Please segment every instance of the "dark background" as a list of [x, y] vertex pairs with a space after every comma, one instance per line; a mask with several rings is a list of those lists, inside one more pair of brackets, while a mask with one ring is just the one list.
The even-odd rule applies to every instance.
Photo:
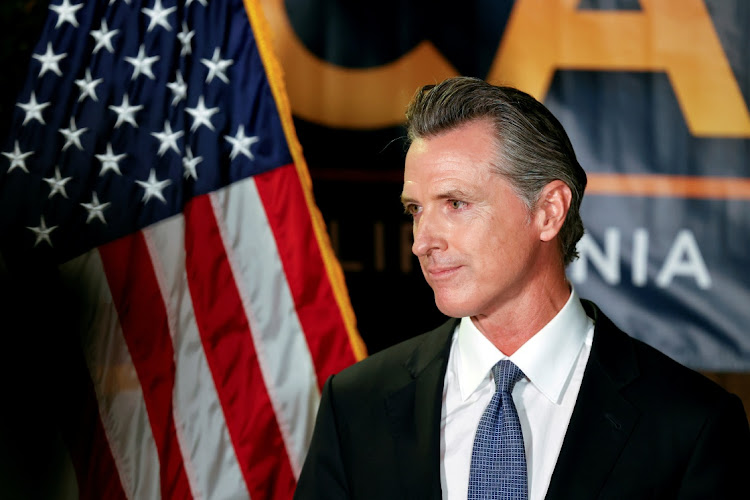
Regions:
[[[748, 371], [750, 351], [746, 330], [748, 294], [732, 292], [750, 290], [746, 249], [750, 247], [750, 203], [746, 200], [659, 198], [596, 195], [587, 193], [581, 210], [588, 234], [601, 246], [607, 230], [618, 229], [621, 244], [620, 271], [623, 279], [616, 284], [606, 283], [590, 263], [586, 282], [574, 284], [582, 297], [595, 300], [620, 327], [697, 370]], [[434, 327], [444, 319], [436, 309], [415, 260], [403, 257], [409, 243], [399, 199], [405, 149], [403, 128], [398, 126], [374, 130], [348, 130], [332, 128], [296, 118], [295, 123], [312, 176], [316, 199], [330, 230], [335, 249], [343, 265], [360, 332], [371, 352]], [[639, 173], [670, 175], [748, 177], [750, 142], [746, 139], [697, 137], [690, 133], [666, 72], [557, 70], [544, 101], [567, 129], [582, 165], [590, 174]], [[461, 74], [486, 78], [514, 2], [475, 0], [462, 3], [418, 0], [350, 3], [334, 0], [285, 0], [287, 16], [301, 42], [318, 58], [345, 68], [364, 68], [388, 64], [415, 47], [418, 42], [428, 39]], [[750, 19], [750, 6], [747, 2], [706, 0], [705, 4], [746, 102], [750, 102], [750, 75], [746, 49], [750, 44], [743, 20]], [[700, 290], [692, 277], [678, 277], [665, 289], [654, 284], [677, 234], [684, 229], [691, 231], [712, 274], [712, 290]], [[648, 282], [645, 286], [634, 285], [629, 279], [634, 232], [643, 228], [649, 231]], [[582, 0], [577, 8], [597, 10], [640, 10], [639, 0]], [[287, 79], [305, 77], [288, 68]]]
[[[432, 295], [422, 276], [416, 259], [410, 255], [409, 219], [403, 214], [399, 200], [405, 151], [404, 128], [397, 126], [372, 130], [337, 129], [295, 118], [295, 126], [311, 173], [316, 201], [326, 222], [336, 253], [341, 261], [359, 329], [370, 353], [435, 327], [445, 319], [434, 306]], [[655, 173], [694, 175], [709, 164], [713, 175], [747, 176], [747, 156], [750, 140], [695, 138], [689, 133], [667, 76], [660, 73], [557, 71], [545, 101], [568, 129], [581, 162], [589, 172], [616, 172], [640, 153], [653, 158], [646, 166]], [[352, 3], [335, 0], [285, 0], [289, 21], [306, 47], [318, 57], [343, 67], [360, 68], [382, 65], [398, 58], [423, 40], [429, 40], [462, 74], [483, 77], [487, 74], [513, 4], [511, 0], [471, 0], [458, 7], [449, 0], [390, 0]], [[32, 52], [48, 11], [48, 0], [8, 0], [0, 4], [2, 38], [0, 58], [3, 67], [0, 100], [0, 138], [7, 135], [18, 94], [26, 76]], [[687, 204], [653, 201], [631, 204], [626, 198], [609, 205], [602, 197], [586, 196], [583, 207], [584, 224], [600, 242], [602, 228], [614, 223], [624, 225], [621, 214], [612, 213], [621, 205], [632, 207], [626, 230], [651, 225], [655, 212], [682, 213], [686, 210], [712, 212], [750, 213], [748, 202]], [[638, 308], [646, 304], [669, 304], [670, 297], [654, 289], [586, 283], [600, 301], [602, 293], [611, 295], [615, 305], [625, 297]], [[733, 51], [732, 47], [749, 45], [748, 34], [719, 32], [732, 67], [749, 103], [746, 82], [750, 81], [746, 54]], [[730, 263], [719, 277], [745, 285], [749, 274], [735, 271], [744, 264], [740, 253], [735, 261], [726, 260], [723, 248], [715, 248], [711, 268]], [[638, 0], [583, 0], [578, 8], [639, 10]], [[728, 226], [725, 231], [735, 247], [750, 248], [750, 232]], [[635, 130], [623, 116], [630, 112], [641, 123], [647, 123], [655, 108], [669, 120]], [[734, 2], [737, 19], [750, 18], [748, 4]], [[722, 245], [708, 229], [703, 235], [702, 247]], [[624, 314], [617, 323], [638, 336], [639, 332]], [[674, 224], [651, 228], [653, 234], [675, 232]], [[710, 315], [714, 304], [696, 302], [701, 315]], [[613, 303], [600, 303], [612, 317]], [[746, 323], [746, 317], [728, 321], [738, 325]], [[648, 330], [641, 338], [654, 344]], [[676, 310], [672, 316], [685, 316], [685, 310]], [[623, 230], [625, 245], [632, 234]], [[710, 12], [714, 2], [706, 2]], [[651, 322], [651, 330], [661, 329]]]
[[[415, 258], [410, 253], [410, 221], [402, 212], [400, 201], [403, 161], [406, 152], [403, 127], [368, 130], [333, 129], [295, 118], [296, 129], [312, 176], [316, 200], [328, 227], [332, 243], [342, 265], [359, 329], [370, 354], [438, 325], [445, 319], [437, 310]], [[7, 406], [0, 414], [0, 496], [14, 497], [14, 490], [47, 496], [43, 484], [34, 484], [34, 477], [52, 477], [60, 457], [39, 454], [39, 450], [62, 438], [49, 423], [65, 415], [64, 406], [88, 403], [60, 398], [64, 387], [77, 385], [86, 375], [80, 356], [65, 339], [75, 333], [65, 331], [65, 309], [54, 280], [54, 270], [7, 267], [0, 260], [0, 336], [2, 343], [0, 379]], [[312, 1], [286, 0], [289, 17], [306, 46], [318, 56], [339, 65], [353, 67], [375, 66], [394, 60], [424, 39], [430, 39], [462, 74], [481, 77], [486, 76], [513, 2], [485, 0], [462, 2], [417, 0], [410, 2], [391, 0], [367, 3], [330, 0]], [[48, 12], [48, 0], [5, 0], [0, 3], [0, 75], [0, 139], [7, 136], [17, 96], [23, 84], [31, 55]], [[546, 102], [554, 109], [555, 103], [597, 99], [604, 110], [610, 104], [600, 95], [573, 92], [574, 88], [639, 88], [647, 97], [652, 86], [668, 86], [665, 75], [607, 75], [579, 72], [557, 72]], [[709, 376], [740, 396], [750, 408], [750, 378], [749, 374], [708, 372]], [[600, 116], [580, 117], [593, 131], [618, 129], [616, 112]], [[748, 151], [747, 140], [738, 145], [727, 139], [721, 144], [692, 138], [681, 151], [685, 153], [718, 145]], [[748, 61], [746, 53], [729, 55], [738, 76], [747, 79]], [[603, 8], [639, 9], [637, 0], [595, 2]], [[750, 214], [746, 202], [718, 208]], [[679, 109], [670, 90], [665, 90], [664, 105]], [[635, 288], [628, 292], [648, 304], [650, 297]], [[623, 102], [619, 106], [649, 105], [646, 100]], [[735, 236], [747, 253], [747, 234]], [[594, 1], [582, 1], [581, 8], [592, 8]], [[350, 40], [345, 44], [331, 42], [336, 37]], [[414, 25], [403, 26], [402, 19], [411, 19]], [[601, 199], [588, 202], [598, 209]], [[681, 122], [680, 137], [688, 135]], [[717, 209], [707, 202], [701, 209]], [[660, 211], [672, 211], [673, 206], [660, 207]], [[588, 154], [584, 143], [578, 153]]]
[[[326, 222], [335, 251], [341, 261], [359, 329], [370, 353], [435, 327], [445, 319], [435, 307], [430, 289], [425, 283], [416, 260], [410, 253], [409, 219], [403, 214], [400, 201], [403, 161], [405, 154], [404, 129], [399, 126], [373, 130], [350, 130], [330, 128], [295, 117], [295, 125], [311, 173], [316, 201]], [[511, 0], [471, 0], [458, 7], [449, 0], [382, 1], [349, 3], [336, 0], [285, 0], [289, 20], [305, 46], [320, 58], [345, 67], [358, 68], [381, 65], [398, 58], [423, 40], [429, 40], [464, 75], [486, 77], [513, 4]], [[678, 118], [666, 127], [673, 131], [669, 148], [682, 158], [670, 158], [667, 163], [651, 166], [665, 173], [692, 174], [700, 165], [692, 165], [703, 151], [730, 151], [711, 166], [718, 174], [746, 175], [745, 152], [750, 151], [749, 140], [691, 138], [665, 74], [557, 71], [545, 101], [566, 126], [571, 123], [591, 137], [590, 143], [571, 136], [584, 168], [591, 171], [616, 167], [617, 158], [603, 158], [595, 146], [616, 136], [626, 149], [632, 145], [653, 150], [655, 141], [665, 143], [660, 130], [629, 131], [618, 121], [621, 114], [635, 110], [647, 114], [655, 105], [655, 96], [662, 97], [657, 104]], [[30, 57], [48, 11], [48, 0], [7, 0], [0, 5], [2, 85], [0, 96], [0, 138], [7, 135], [17, 96], [27, 74]], [[638, 0], [583, 0], [578, 8], [639, 10]], [[608, 207], [597, 198], [584, 200], [584, 219], [609, 216]], [[746, 56], [728, 50], [728, 56], [739, 82], [748, 81]], [[624, 283], [619, 290], [641, 302], [658, 301], [652, 290], [628, 289]], [[707, 207], [712, 210], [748, 211], [746, 202], [729, 206]], [[748, 6], [734, 1], [737, 18], [748, 18]], [[746, 35], [720, 33], [724, 47], [736, 46], [738, 41], [725, 38]], [[633, 215], [633, 227], [652, 216], [648, 210]], [[747, 237], [735, 243], [750, 248]], [[680, 210], [679, 206], [668, 206], [659, 210]], [[586, 211], [588, 204], [597, 209]]]
[[[577, 287], [582, 296], [599, 302], [612, 317], [617, 305], [628, 304], [615, 323], [660, 348], [673, 347], [672, 355], [684, 352], [687, 359], [703, 349], [708, 362], [691, 365], [744, 399], [745, 407], [750, 409], [750, 374], [731, 371], [704, 344], [697, 348], [687, 330], [702, 329], [732, 348], [732, 341], [715, 325], [731, 325], [737, 345], [733, 365], [747, 364], [747, 353], [740, 340], [747, 337], [745, 296], [728, 291], [750, 289], [747, 259], [750, 237], [747, 224], [750, 205], [746, 200], [651, 199], [587, 195], [582, 208], [587, 230], [601, 243], [604, 229], [616, 225], [622, 234], [622, 275], [628, 276], [633, 231], [638, 228], [650, 229], [649, 285], [643, 289], [624, 281], [616, 286], [607, 285], [589, 268], [589, 282]], [[361, 334], [371, 353], [440, 324], [445, 319], [437, 310], [415, 258], [403, 255], [410, 248], [409, 219], [402, 214], [400, 197], [405, 148], [403, 127], [368, 130], [335, 129], [295, 118], [295, 124], [313, 180], [314, 191], [341, 262]], [[606, 72], [557, 70], [545, 101], [567, 129], [586, 171], [607, 173], [636, 171], [672, 175], [707, 175], [747, 178], [750, 141], [743, 139], [695, 137], [689, 132], [667, 74], [655, 72]], [[445, 0], [346, 2], [335, 0], [285, 0], [288, 18], [305, 47], [321, 59], [344, 67], [359, 68], [388, 64], [423, 40], [430, 40], [462, 75], [486, 77], [514, 1], [472, 0], [459, 4]], [[750, 18], [750, 2], [705, 0], [705, 4], [716, 30], [747, 104], [750, 100], [750, 64], [746, 49], [750, 44], [746, 20]], [[710, 295], [696, 291], [694, 281], [678, 278], [670, 290], [658, 290], [652, 284], [675, 233], [685, 227], [692, 229], [712, 272], [715, 287]], [[581, 0], [578, 9], [641, 10], [639, 0]]]

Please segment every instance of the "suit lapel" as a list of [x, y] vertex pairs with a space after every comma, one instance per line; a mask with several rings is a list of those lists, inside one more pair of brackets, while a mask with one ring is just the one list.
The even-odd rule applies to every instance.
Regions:
[[597, 497], [620, 454], [639, 416], [638, 412], [619, 392], [639, 374], [631, 340], [622, 332], [592, 303], [582, 300], [589, 316], [595, 320], [595, 332], [591, 352], [577, 400], [548, 490], [547, 498], [592, 498]]
[[440, 422], [442, 406], [442, 394], [452, 336], [457, 320], [451, 320], [424, 336], [425, 340], [414, 351], [404, 365], [411, 378], [409, 382], [392, 392], [386, 399], [386, 407], [389, 417], [389, 423], [395, 442], [401, 483], [404, 489], [406, 499], [440, 498]]
[[[593, 498], [597, 496], [619, 456], [639, 416], [638, 412], [619, 392], [639, 375], [631, 340], [621, 331], [592, 303], [583, 300], [588, 315], [594, 319], [596, 327], [591, 352], [577, 400], [548, 490], [547, 498]], [[409, 381], [389, 394], [385, 402], [392, 434], [394, 438], [401, 483], [407, 499], [437, 498], [441, 497], [440, 476], [440, 425], [443, 387], [453, 332], [458, 320], [450, 320], [439, 328], [427, 334], [424, 341], [416, 348], [404, 365], [410, 376]]]

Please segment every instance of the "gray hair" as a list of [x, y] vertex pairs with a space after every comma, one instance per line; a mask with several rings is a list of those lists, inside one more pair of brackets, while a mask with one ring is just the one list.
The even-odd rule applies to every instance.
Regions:
[[578, 256], [575, 245], [583, 235], [584, 229], [580, 214], [580, 206], [587, 180], [585, 172], [579, 164], [570, 141], [561, 124], [544, 105], [528, 94], [510, 87], [493, 86], [480, 79], [468, 77], [455, 77], [434, 85], [428, 85], [419, 89], [407, 108], [406, 123], [409, 144], [417, 138], [429, 138], [456, 128], [467, 122], [484, 119], [493, 122], [497, 141], [497, 161], [492, 162], [495, 172], [507, 179], [530, 211], [536, 204], [543, 188], [553, 180], [562, 180], [572, 191], [572, 202], [558, 237], [565, 267]]

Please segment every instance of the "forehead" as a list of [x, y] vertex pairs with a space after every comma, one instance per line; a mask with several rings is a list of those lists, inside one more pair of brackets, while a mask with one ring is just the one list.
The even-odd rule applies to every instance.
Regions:
[[404, 182], [404, 194], [415, 190], [436, 189], [445, 183], [472, 184], [480, 185], [489, 181], [489, 177], [500, 177], [492, 171], [492, 166], [496, 159], [496, 140], [493, 133], [492, 125], [489, 121], [477, 120], [463, 125], [455, 129], [431, 137], [415, 139], [408, 150], [405, 163]]

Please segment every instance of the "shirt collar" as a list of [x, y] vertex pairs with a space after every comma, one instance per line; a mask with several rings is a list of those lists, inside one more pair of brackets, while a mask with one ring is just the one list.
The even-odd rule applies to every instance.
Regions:
[[466, 400], [489, 375], [490, 369], [501, 359], [510, 359], [520, 368], [531, 383], [551, 401], [556, 404], [560, 404], [563, 390], [569, 378], [589, 329], [594, 324], [586, 315], [577, 293], [572, 289], [569, 299], [555, 317], [512, 355], [508, 357], [495, 347], [476, 327], [469, 316], [462, 318], [458, 328], [458, 347], [460, 364], [458, 368], [458, 380], [462, 400]]

